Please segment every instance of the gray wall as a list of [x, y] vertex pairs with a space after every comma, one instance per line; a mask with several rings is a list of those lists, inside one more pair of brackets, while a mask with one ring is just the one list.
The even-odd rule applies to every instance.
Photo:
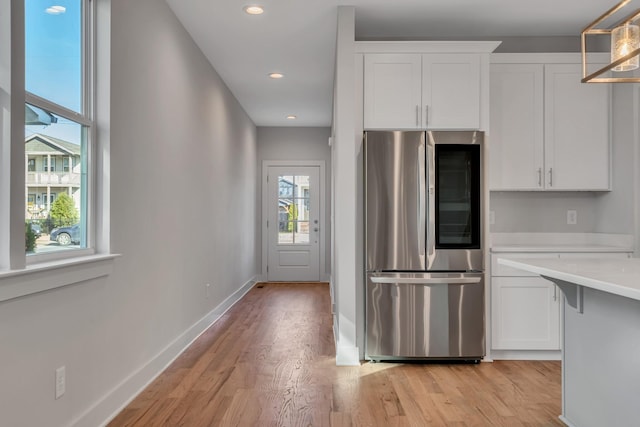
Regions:
[[[184, 333], [257, 274], [256, 220], [257, 172], [256, 128], [164, 2], [155, 0], [112, 0], [111, 169], [111, 235], [113, 251], [123, 255], [115, 261], [113, 273], [107, 277], [0, 303], [0, 424], [13, 427], [69, 425], [78, 420], [80, 425], [98, 425], [138, 390], [171, 359], [159, 357], [166, 348], [181, 348], [193, 337]], [[58, 366], [66, 365], [66, 395], [54, 401], [54, 371]], [[208, 298], [203, 284], [212, 283]]]
[[638, 184], [635, 171], [638, 160], [638, 143], [635, 128], [638, 118], [638, 112], [634, 107], [634, 96], [638, 96], [638, 85], [617, 83], [613, 85], [613, 108], [612, 123], [613, 135], [612, 158], [612, 192], [599, 194], [596, 203], [596, 219], [595, 230], [599, 232], [618, 233], [634, 233], [634, 221], [638, 198], [636, 189]]
[[[262, 163], [266, 160], [313, 160], [325, 162], [325, 182], [323, 183], [325, 191], [325, 222], [324, 227], [326, 271], [321, 272], [322, 280], [326, 279], [330, 272], [330, 259], [331, 237], [330, 227], [331, 153], [328, 141], [332, 129], [321, 127], [259, 127], [257, 132], [258, 144], [257, 154], [258, 160], [258, 171], [262, 170]], [[260, 208], [262, 204], [262, 176], [260, 172], [257, 179], [259, 216], [262, 220], [262, 213]], [[259, 235], [256, 246], [261, 247], [263, 237]]]

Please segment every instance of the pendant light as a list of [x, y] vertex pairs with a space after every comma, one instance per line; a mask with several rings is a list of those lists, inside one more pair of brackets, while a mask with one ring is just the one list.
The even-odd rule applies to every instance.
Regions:
[[[634, 22], [640, 15], [640, 8], [624, 18], [611, 28], [595, 28], [603, 21], [612, 16], [632, 0], [623, 0], [594, 21], [581, 32], [581, 44], [583, 75], [582, 83], [597, 83], [640, 82], [640, 77], [620, 76], [614, 74], [634, 70], [640, 67], [640, 29]], [[587, 65], [586, 39], [587, 35], [609, 35], [611, 39], [611, 63], [588, 75], [587, 76], [588, 63]], [[614, 71], [613, 75], [606, 77], [598, 77], [609, 71]]]

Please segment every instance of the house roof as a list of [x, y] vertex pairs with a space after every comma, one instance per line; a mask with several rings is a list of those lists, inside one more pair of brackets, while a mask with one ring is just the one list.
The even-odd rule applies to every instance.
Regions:
[[56, 138], [39, 134], [35, 134], [28, 137], [25, 141], [25, 152], [32, 154], [40, 153], [43, 154], [62, 154], [78, 156], [81, 154], [81, 146]]

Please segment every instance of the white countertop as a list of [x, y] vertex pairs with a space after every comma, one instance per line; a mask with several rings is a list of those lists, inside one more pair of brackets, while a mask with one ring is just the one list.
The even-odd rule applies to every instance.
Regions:
[[587, 287], [636, 300], [640, 300], [640, 258], [622, 259], [601, 259], [597, 258], [589, 259], [508, 259], [500, 258], [497, 263], [507, 266], [523, 270]]
[[491, 253], [510, 252], [579, 252], [583, 253], [594, 252], [633, 252], [633, 244], [634, 240], [633, 235], [596, 233], [490, 233]]

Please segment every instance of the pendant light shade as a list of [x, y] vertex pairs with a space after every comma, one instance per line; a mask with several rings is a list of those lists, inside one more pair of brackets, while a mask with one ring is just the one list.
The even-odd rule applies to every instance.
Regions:
[[[640, 47], [640, 27], [636, 25], [626, 24], [612, 30], [611, 35], [611, 62], [614, 62], [623, 57], [629, 54]], [[622, 63], [612, 68], [613, 71], [630, 71], [638, 68], [640, 64], [639, 58], [637, 55]]]

